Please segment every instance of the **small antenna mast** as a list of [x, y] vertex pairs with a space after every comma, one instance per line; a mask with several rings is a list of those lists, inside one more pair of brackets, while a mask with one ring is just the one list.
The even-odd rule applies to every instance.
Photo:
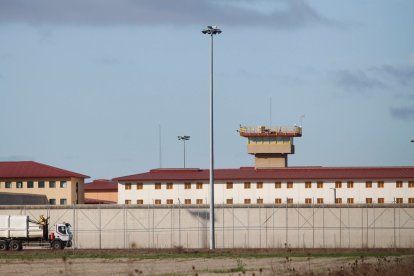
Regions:
[[273, 126], [272, 125], [272, 97], [270, 97], [269, 100], [269, 123], [270, 123], [269, 127]]
[[161, 126], [159, 123], [158, 127], [159, 133], [159, 168], [162, 168], [162, 141], [161, 137], [162, 139], [161, 134]]

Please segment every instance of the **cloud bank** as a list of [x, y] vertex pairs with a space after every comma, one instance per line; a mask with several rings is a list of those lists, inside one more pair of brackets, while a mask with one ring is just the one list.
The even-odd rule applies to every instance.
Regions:
[[414, 105], [412, 106], [407, 106], [403, 107], [391, 108], [391, 114], [394, 118], [406, 120], [414, 120]]
[[[40, 0], [33, 1], [18, 0], [1, 0], [0, 5], [0, 23], [22, 23], [34, 25], [76, 25], [97, 26], [120, 25], [134, 25], [138, 26], [171, 24], [184, 26], [189, 25], [202, 25], [211, 24], [241, 27], [263, 27], [275, 29], [301, 28], [310, 25], [332, 25], [331, 21], [316, 11], [304, 0], [264, 0], [251, 2], [246, 0], [150, 0]], [[258, 10], [257, 5], [262, 8]]]
[[378, 88], [386, 88], [398, 85], [406, 87], [412, 87], [414, 84], [414, 66], [410, 65], [392, 65], [386, 64], [381, 66], [372, 68], [365, 70], [338, 70], [333, 72], [333, 80], [338, 86], [346, 90], [360, 92], [366, 92], [373, 91]]

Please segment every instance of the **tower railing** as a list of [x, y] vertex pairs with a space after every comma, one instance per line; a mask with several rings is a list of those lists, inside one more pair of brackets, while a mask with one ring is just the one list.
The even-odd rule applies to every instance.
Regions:
[[302, 136], [302, 127], [298, 126], [274, 126], [270, 127], [266, 126], [240, 126], [239, 132], [241, 137], [242, 136], [283, 136], [298, 137]]

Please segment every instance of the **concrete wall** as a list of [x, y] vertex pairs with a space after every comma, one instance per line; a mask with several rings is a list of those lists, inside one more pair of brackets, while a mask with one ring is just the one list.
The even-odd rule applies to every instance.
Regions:
[[[381, 248], [414, 248], [414, 205], [357, 205], [276, 205], [254, 206], [244, 205], [240, 206], [217, 205], [215, 214], [216, 248], [222, 248]], [[75, 205], [71, 206], [0, 206], [0, 215], [26, 215], [37, 219], [40, 215], [50, 216], [51, 224], [62, 221], [71, 223], [74, 229], [74, 247], [79, 248], [172, 248], [180, 246], [187, 248], [209, 248], [209, 210], [207, 205], [158, 205], [154, 206], [120, 205]]]

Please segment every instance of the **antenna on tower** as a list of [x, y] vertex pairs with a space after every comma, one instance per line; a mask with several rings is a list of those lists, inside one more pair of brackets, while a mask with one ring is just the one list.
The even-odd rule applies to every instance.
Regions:
[[158, 127], [159, 137], [159, 168], [162, 168], [162, 146], [161, 131], [161, 126], [159, 123]]
[[305, 114], [301, 114], [300, 117], [300, 125], [298, 126], [302, 127], [303, 125], [303, 119], [305, 116]]

